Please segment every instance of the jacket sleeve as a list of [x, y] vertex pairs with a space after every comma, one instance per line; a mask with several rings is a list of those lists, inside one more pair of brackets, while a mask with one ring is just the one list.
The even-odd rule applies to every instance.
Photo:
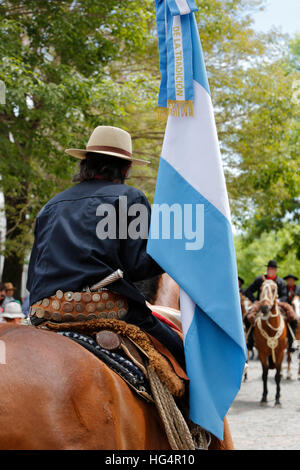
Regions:
[[[121, 241], [121, 258], [126, 274], [131, 282], [135, 282], [150, 278], [164, 272], [164, 270], [148, 255], [146, 250], [151, 216], [151, 207], [147, 199], [144, 195], [140, 195], [128, 208], [128, 233], [127, 238]], [[137, 211], [140, 204], [141, 212]], [[137, 237], [136, 236], [139, 232], [141, 236]], [[137, 210], [136, 215], [132, 214]], [[140, 226], [138, 226], [138, 221], [140, 221]]]
[[295, 296], [300, 296], [300, 285], [296, 285], [295, 290]]
[[255, 300], [254, 293], [258, 291], [260, 291], [259, 290], [261, 283], [261, 277], [257, 277], [251, 285], [247, 288], [245, 292], [245, 296], [249, 298], [252, 302], [255, 302], [256, 298]]
[[278, 288], [278, 300], [281, 302], [288, 302], [288, 291], [287, 287], [282, 279], [278, 279], [278, 284], [277, 282]]

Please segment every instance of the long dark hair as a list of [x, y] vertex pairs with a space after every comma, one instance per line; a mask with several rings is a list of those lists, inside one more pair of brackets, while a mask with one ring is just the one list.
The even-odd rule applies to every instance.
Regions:
[[126, 171], [131, 167], [131, 162], [127, 160], [109, 155], [105, 154], [99, 154], [92, 152], [87, 152], [85, 159], [81, 160], [79, 168], [79, 172], [73, 177], [73, 182], [81, 182], [94, 179], [97, 174], [104, 180], [110, 181], [114, 181], [124, 183], [126, 176]]

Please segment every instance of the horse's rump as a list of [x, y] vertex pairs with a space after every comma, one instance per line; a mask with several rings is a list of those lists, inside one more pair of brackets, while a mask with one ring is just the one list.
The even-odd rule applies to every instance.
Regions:
[[5, 341], [6, 364], [1, 364], [0, 399], [0, 449], [125, 449], [170, 449], [157, 412], [153, 404], [148, 404], [136, 396], [121, 378], [84, 348], [74, 342], [54, 333], [25, 326], [9, 327], [0, 325], [0, 340]]

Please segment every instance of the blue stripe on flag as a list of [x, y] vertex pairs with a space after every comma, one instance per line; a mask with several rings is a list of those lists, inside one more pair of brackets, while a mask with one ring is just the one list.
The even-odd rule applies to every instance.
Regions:
[[190, 379], [190, 386], [189, 390], [190, 402], [190, 417], [192, 420], [211, 432], [221, 440], [223, 437], [224, 426], [222, 421], [231, 405], [234, 398], [240, 387], [244, 365], [244, 361], [242, 356], [240, 347], [214, 323], [210, 319], [198, 306], [196, 306], [193, 320], [185, 339], [185, 353], [187, 360], [187, 374]]
[[166, 11], [167, 31], [167, 58], [168, 62], [167, 67], [167, 90], [168, 100], [176, 100], [175, 77], [175, 60], [173, 42], [173, 36], [172, 32], [173, 24], [173, 18], [170, 13], [168, 7]]
[[175, 0], [167, 0], [167, 4], [170, 11], [173, 17], [174, 16], [180, 15], [180, 11], [177, 4]]
[[[181, 2], [182, 6], [185, 2], [185, 10], [183, 14], [185, 15], [198, 10], [198, 9], [194, 1], [195, 0], [184, 0], [184, 2]], [[178, 4], [178, 1], [174, 0], [167, 0], [167, 3], [169, 8], [172, 15], [172, 16], [176, 16], [181, 14]]]
[[[190, 329], [186, 335], [185, 349], [188, 374], [191, 380], [190, 393], [192, 419], [221, 439], [222, 435], [223, 417], [239, 389], [246, 356], [246, 348], [242, 325], [242, 321], [238, 290], [237, 274], [232, 233], [230, 224], [224, 215], [185, 180], [165, 159], [161, 156], [155, 195], [154, 204], [180, 205], [184, 214], [184, 204], [204, 204], [204, 247], [198, 251], [186, 249], [186, 243], [192, 240], [183, 239], [153, 239], [151, 222], [148, 252], [174, 279], [199, 307], [197, 317], [194, 316]], [[220, 375], [222, 384], [211, 369], [211, 364], [218, 363], [225, 373]], [[203, 349], [200, 343], [206, 345], [207, 350], [203, 356]], [[226, 344], [226, 350], [219, 347]], [[201, 331], [196, 330], [201, 323]], [[236, 379], [232, 381], [232, 373]], [[209, 417], [205, 411], [209, 409]], [[209, 358], [210, 353], [213, 357]]]
[[190, 15], [185, 15], [181, 17], [183, 46], [184, 67], [185, 87], [185, 100], [193, 100], [194, 96], [194, 90], [192, 76], [193, 78], [193, 67], [192, 44], [190, 23]]
[[159, 48], [159, 65], [161, 76], [160, 90], [159, 91], [158, 106], [163, 107], [167, 107], [167, 99], [168, 101], [167, 92], [167, 52], [166, 33], [165, 14], [165, 10], [166, 6], [164, 1], [159, 0], [155, 0], [156, 8], [156, 18], [158, 38]]
[[[245, 343], [243, 332], [237, 280], [238, 276], [235, 259], [234, 248], [231, 226], [228, 221], [218, 209], [192, 187], [165, 159], [161, 156], [155, 195], [154, 204], [160, 204], [164, 203], [168, 205], [179, 204], [184, 212], [184, 204], [204, 204], [204, 247], [200, 250], [187, 250], [185, 244], [192, 240], [182, 239], [153, 239], [150, 226], [150, 237], [148, 243], [148, 251], [166, 271], [170, 273], [175, 280], [193, 300], [197, 304], [235, 341], [242, 347]], [[234, 286], [231, 284], [234, 278]]]

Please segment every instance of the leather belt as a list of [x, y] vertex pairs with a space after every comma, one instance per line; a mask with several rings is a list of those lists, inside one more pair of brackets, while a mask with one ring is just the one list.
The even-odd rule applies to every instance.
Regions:
[[106, 289], [102, 289], [97, 292], [73, 292], [69, 291], [65, 293], [59, 290], [52, 296], [39, 301], [32, 305], [30, 309], [30, 315], [40, 319], [51, 320], [58, 322], [82, 321], [100, 318], [109, 318], [122, 319], [128, 313], [128, 304], [127, 299], [124, 295], [117, 294]]

